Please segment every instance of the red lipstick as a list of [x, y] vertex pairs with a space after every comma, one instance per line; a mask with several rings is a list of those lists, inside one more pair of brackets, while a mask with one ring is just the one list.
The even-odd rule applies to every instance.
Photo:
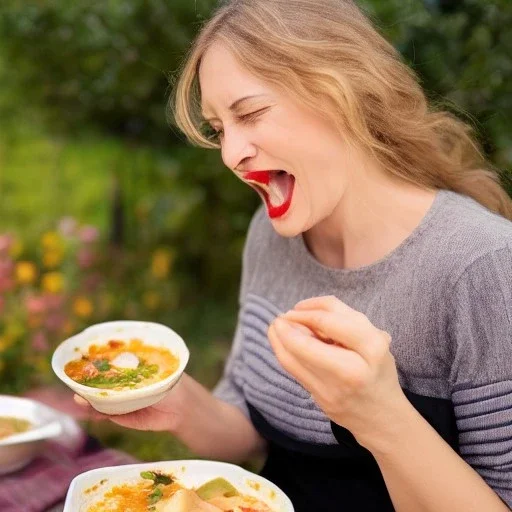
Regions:
[[266, 205], [269, 217], [273, 219], [284, 216], [289, 209], [292, 201], [295, 181], [294, 176], [283, 171], [265, 170], [259, 170], [257, 171], [247, 171], [242, 173], [242, 179], [255, 189], [263, 198]]

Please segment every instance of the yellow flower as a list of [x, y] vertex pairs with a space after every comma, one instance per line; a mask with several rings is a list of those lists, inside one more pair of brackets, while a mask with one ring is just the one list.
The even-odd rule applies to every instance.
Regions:
[[161, 302], [161, 297], [159, 293], [152, 291], [148, 291], [143, 294], [143, 295], [142, 299], [143, 303], [148, 310], [154, 310], [158, 308], [160, 306]]
[[64, 252], [62, 248], [56, 248], [58, 247], [45, 251], [43, 255], [43, 265], [47, 268], [54, 268], [58, 266], [63, 260]]
[[153, 253], [151, 265], [151, 272], [154, 277], [158, 279], [162, 279], [166, 278], [169, 274], [174, 258], [174, 252], [168, 249], [162, 248], [158, 249]]
[[51, 293], [59, 293], [64, 287], [65, 282], [64, 277], [61, 273], [57, 272], [48, 272], [42, 276], [41, 285], [44, 291]]
[[54, 231], [49, 231], [42, 236], [41, 240], [41, 244], [44, 249], [49, 250], [63, 247], [62, 246], [62, 239], [58, 233]]
[[93, 305], [91, 301], [85, 297], [79, 295], [73, 302], [73, 311], [75, 315], [81, 318], [87, 318], [91, 316], [94, 310]]
[[37, 277], [37, 269], [33, 262], [27, 261], [21, 261], [16, 264], [15, 271], [17, 281], [21, 284], [30, 284], [34, 282]]

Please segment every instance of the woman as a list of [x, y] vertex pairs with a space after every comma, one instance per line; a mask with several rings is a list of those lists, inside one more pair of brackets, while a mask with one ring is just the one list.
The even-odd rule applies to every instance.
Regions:
[[269, 453], [262, 473], [289, 494], [297, 511], [505, 511], [512, 502], [512, 222], [512, 203], [481, 156], [465, 125], [446, 113], [431, 110], [412, 72], [350, 0], [236, 0], [225, 3], [204, 27], [191, 50], [176, 89], [175, 113], [178, 124], [192, 142], [220, 149], [225, 165], [260, 194], [265, 206], [256, 213], [247, 236], [241, 289], [239, 324], [225, 374], [213, 395], [188, 376], [159, 405], [112, 420], [127, 427], [171, 431], [202, 456], [239, 462], [265, 448]]

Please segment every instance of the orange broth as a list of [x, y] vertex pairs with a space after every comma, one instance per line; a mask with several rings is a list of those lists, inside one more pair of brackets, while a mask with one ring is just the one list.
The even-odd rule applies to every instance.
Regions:
[[[128, 343], [113, 339], [102, 345], [91, 345], [87, 353], [82, 355], [81, 359], [71, 361], [65, 365], [64, 370], [67, 376], [79, 383], [92, 387], [107, 389], [132, 389], [146, 386], [164, 379], [176, 371], [179, 365], [179, 359], [167, 349], [146, 345], [140, 339], [133, 339]], [[111, 361], [122, 352], [130, 352], [139, 358], [139, 366], [134, 369], [124, 369], [111, 365]]]
[[[136, 484], [129, 485], [127, 484], [114, 487], [105, 493], [104, 499], [88, 508], [86, 512], [105, 512], [106, 509], [110, 512], [148, 512], [149, 495], [153, 492], [154, 488], [151, 482], [144, 481]], [[171, 484], [161, 487], [162, 493], [162, 499], [169, 498], [178, 490], [184, 488], [175, 482]]]

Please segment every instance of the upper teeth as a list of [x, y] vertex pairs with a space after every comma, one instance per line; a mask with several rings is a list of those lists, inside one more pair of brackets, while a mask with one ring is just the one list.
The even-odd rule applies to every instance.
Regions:
[[[268, 185], [255, 180], [248, 179], [246, 180], [248, 183], [252, 183], [258, 186], [262, 189], [268, 194], [270, 201], [273, 206], [278, 206], [282, 204], [285, 200], [281, 189], [275, 180], [271, 177]], [[278, 174], [283, 171], [278, 171], [274, 174]]]

